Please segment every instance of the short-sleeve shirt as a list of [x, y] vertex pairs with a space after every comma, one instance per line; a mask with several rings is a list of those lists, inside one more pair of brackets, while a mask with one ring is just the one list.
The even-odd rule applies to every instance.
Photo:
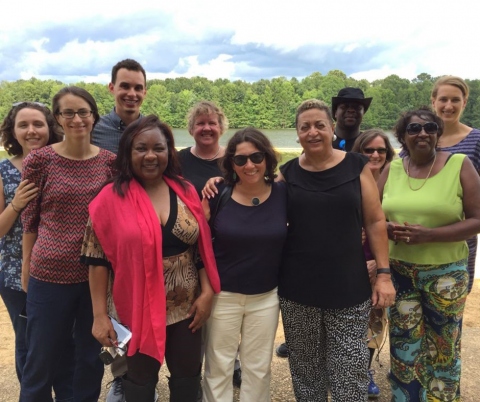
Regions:
[[[285, 182], [273, 183], [270, 195], [265, 201], [257, 206], [245, 206], [230, 198], [217, 214], [213, 226], [215, 234], [215, 239], [213, 243], [214, 251], [223, 291], [252, 295], [265, 293], [272, 290], [278, 286], [278, 276], [282, 253], [287, 233], [286, 189]], [[219, 194], [223, 188], [219, 187]]]
[[222, 173], [218, 163], [219, 159], [210, 160], [205, 160], [194, 156], [191, 152], [191, 146], [178, 152], [183, 177], [188, 180], [193, 184], [201, 200], [202, 196], [201, 192], [206, 183], [210, 178], [215, 177], [222, 176]]
[[112, 153], [103, 149], [94, 157], [84, 160], [75, 160], [66, 158], [55, 152], [51, 146], [47, 146], [40, 149], [31, 151], [24, 161], [22, 178], [34, 183], [39, 189], [38, 196], [27, 205], [22, 214], [23, 231], [29, 233], [37, 233], [37, 238], [32, 251], [30, 267], [30, 275], [39, 280], [55, 283], [68, 284], [84, 282], [88, 281], [88, 268], [79, 261], [83, 238], [88, 218], [88, 204], [103, 186], [105, 182], [113, 176], [114, 170], [113, 166], [116, 156]]

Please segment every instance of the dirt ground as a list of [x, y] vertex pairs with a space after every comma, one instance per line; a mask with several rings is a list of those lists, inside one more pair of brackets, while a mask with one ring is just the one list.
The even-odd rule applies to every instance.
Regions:
[[[468, 297], [464, 319], [462, 343], [462, 402], [477, 402], [480, 397], [480, 382], [478, 378], [480, 351], [480, 279], [476, 279], [472, 293]], [[18, 400], [19, 387], [15, 373], [14, 360], [14, 337], [9, 318], [2, 301], [0, 301], [0, 402], [13, 402]], [[293, 402], [294, 399], [287, 359], [281, 359], [274, 355], [272, 366], [273, 375], [271, 389], [272, 402]], [[378, 361], [374, 361], [373, 366], [376, 372], [375, 378], [381, 390], [381, 395], [376, 401], [381, 402], [390, 401], [389, 385], [386, 378], [389, 365], [388, 343], [386, 344], [380, 354]], [[160, 395], [159, 402], [168, 402], [168, 395], [166, 377], [168, 373], [163, 367], [160, 374], [161, 379], [158, 386], [158, 391]], [[111, 372], [107, 368], [100, 401], [104, 401], [107, 389], [106, 385], [111, 379]], [[280, 320], [277, 334], [276, 345], [284, 341], [282, 324]], [[233, 401], [238, 401], [238, 391], [236, 391]]]

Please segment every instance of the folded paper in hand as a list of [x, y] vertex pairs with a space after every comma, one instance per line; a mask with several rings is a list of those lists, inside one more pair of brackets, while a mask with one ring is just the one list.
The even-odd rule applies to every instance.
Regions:
[[119, 323], [114, 318], [110, 317], [113, 326], [116, 333], [118, 346], [114, 347], [109, 347], [109, 351], [114, 358], [118, 353], [121, 357], [125, 354], [127, 349], [126, 346], [130, 339], [131, 339], [132, 335], [131, 331], [125, 326]]

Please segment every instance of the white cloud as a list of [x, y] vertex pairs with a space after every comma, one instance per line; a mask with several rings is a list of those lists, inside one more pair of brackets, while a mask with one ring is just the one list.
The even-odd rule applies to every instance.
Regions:
[[[9, 9], [0, 26], [0, 52], [10, 61], [2, 66], [1, 77], [55, 76], [54, 69], [64, 81], [66, 77], [86, 77], [105, 79], [112, 64], [124, 57], [135, 58], [145, 65], [150, 77], [203, 76], [212, 79], [219, 78], [242, 79], [242, 73], [261, 77], [262, 71], [269, 72], [265, 60], [245, 59], [258, 57], [258, 53], [267, 48], [271, 61], [271, 70], [287, 76], [297, 74], [301, 67], [284, 61], [287, 54], [306, 49], [298, 63], [305, 63], [305, 75], [325, 66], [341, 69], [356, 78], [378, 79], [393, 73], [411, 79], [423, 71], [434, 76], [449, 73], [469, 78], [480, 78], [480, 73], [473, 58], [477, 47], [477, 38], [474, 3], [469, 0], [458, 0], [453, 4], [445, 0], [405, 0], [400, 3], [382, 2], [375, 0], [347, 0], [327, 3], [314, 0], [299, 2], [280, 2], [276, 0], [250, 0], [223, 2], [216, 0], [186, 0], [153, 3], [148, 0], [137, 0], [133, 3], [120, 0], [85, 0], [71, 8], [55, 0], [9, 2]], [[64, 44], [58, 42], [63, 38], [31, 37], [57, 26], [71, 27]], [[113, 30], [106, 29], [113, 21], [119, 21]], [[363, 54], [367, 60], [358, 63], [358, 54]], [[256, 45], [259, 52], [250, 51]], [[280, 70], [282, 59], [286, 65]], [[46, 67], [53, 71], [45, 73]]]

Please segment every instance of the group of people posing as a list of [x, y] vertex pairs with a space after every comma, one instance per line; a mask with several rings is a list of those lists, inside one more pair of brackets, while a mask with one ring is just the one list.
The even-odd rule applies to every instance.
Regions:
[[468, 99], [468, 87], [459, 77], [440, 77], [432, 91], [432, 106], [402, 113], [394, 130], [403, 150], [397, 159], [387, 136], [380, 130], [359, 131], [362, 118], [372, 101], [358, 88], [344, 88], [332, 100], [332, 108], [318, 99], [305, 100], [297, 109], [295, 125], [302, 154], [278, 168], [279, 157], [270, 140], [258, 129], [249, 127], [238, 130], [223, 147], [219, 142], [229, 123], [219, 105], [203, 100], [192, 107], [186, 119], [195, 145], [177, 152], [171, 128], [154, 115], [142, 116], [139, 109], [146, 94], [146, 72], [135, 60], [127, 59], [114, 65], [109, 89], [115, 98], [115, 109], [100, 118], [94, 97], [81, 87], [63, 87], [53, 98], [52, 108], [30, 101], [15, 103], [0, 127], [3, 145], [12, 158], [0, 162], [0, 250], [1, 256], [0, 293], [9, 313], [15, 333], [16, 370], [20, 386], [20, 402], [60, 401], [91, 402], [99, 399], [104, 368], [99, 356], [101, 347], [115, 347], [118, 341], [110, 316], [127, 326], [133, 332], [124, 356], [116, 355], [111, 367], [114, 380], [106, 401], [155, 402], [159, 370], [165, 359], [170, 375], [168, 381], [171, 402], [231, 402], [237, 357], [241, 363], [240, 401], [270, 401], [271, 359], [280, 310], [296, 401], [338, 401], [365, 401], [377, 392], [369, 366], [389, 324], [391, 358], [390, 382], [394, 401], [460, 401], [460, 346], [463, 308], [473, 283], [477, 233], [480, 229], [480, 132], [462, 124], [460, 118]]

